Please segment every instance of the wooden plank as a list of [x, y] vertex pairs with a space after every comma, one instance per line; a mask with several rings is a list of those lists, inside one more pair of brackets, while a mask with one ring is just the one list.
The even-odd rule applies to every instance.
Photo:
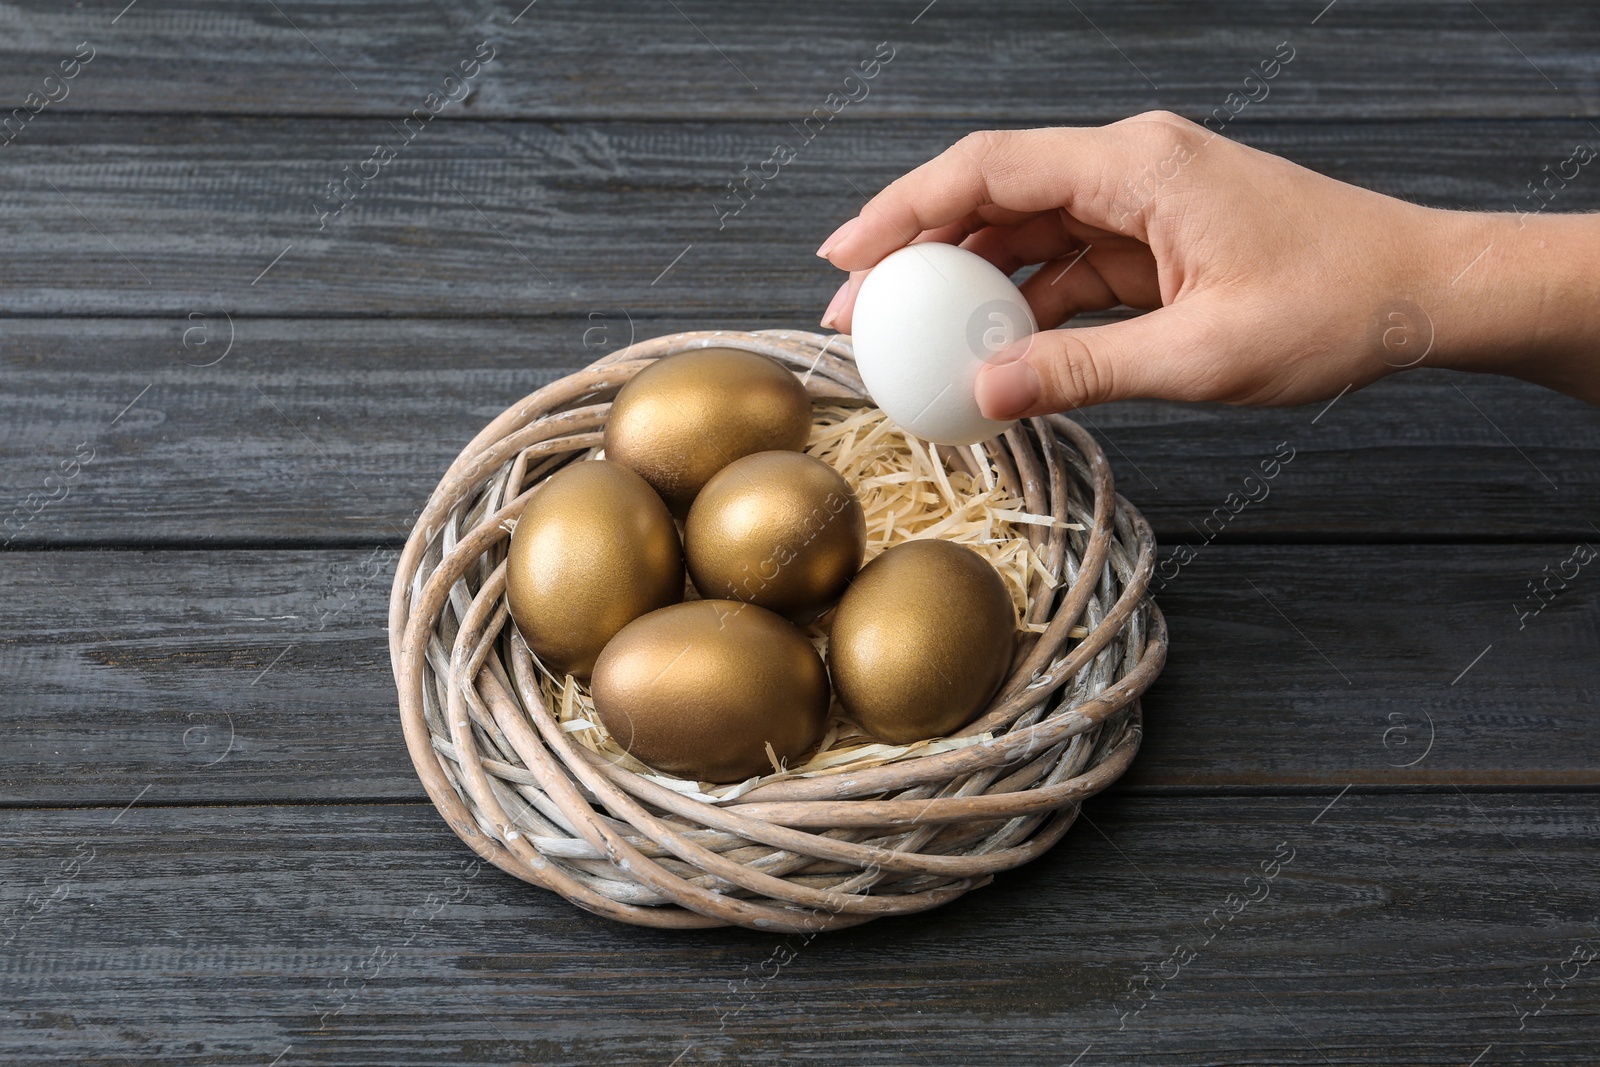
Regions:
[[1, 904], [8, 916], [32, 894], [44, 905], [6, 927], [8, 1011], [0, 1025], [0, 1055], [24, 1063], [403, 1065], [776, 1062], [812, 1064], [1126, 1063], [1356, 1064], [1581, 1063], [1591, 1050], [1600, 989], [1580, 963], [1596, 951], [1592, 887], [1600, 796], [1366, 795], [1338, 797], [1099, 798], [1053, 852], [936, 912], [811, 938], [729, 930], [674, 934], [613, 924], [490, 869], [462, 868], [471, 856], [426, 806], [152, 808], [130, 796], [105, 809], [8, 812], [0, 822]]
[[[1600, 743], [1590, 715], [1596, 683], [1596, 564], [1581, 569], [1565, 591], [1552, 583], [1548, 607], [1523, 619], [1514, 605], [1535, 604], [1525, 584], [1562, 571], [1573, 546], [1212, 546], [1179, 570], [1159, 599], [1171, 627], [1170, 664], [1147, 698], [1145, 744], [1123, 787], [1140, 791], [1334, 791], [1343, 787], [1600, 787]], [[149, 786], [152, 803], [293, 802], [309, 799], [420, 799], [422, 794], [400, 739], [384, 624], [394, 549], [10, 552], [0, 556], [8, 604], [0, 635], [5, 743], [0, 749], [0, 805], [111, 803]]]
[[1075, 417], [1099, 436], [1115, 470], [1118, 488], [1151, 519], [1165, 545], [1199, 547], [1217, 540], [1578, 540], [1598, 537], [1590, 478], [1600, 460], [1600, 408], [1518, 380], [1417, 369], [1327, 402], [1284, 409], [1248, 409], [1146, 401], [1114, 404], [1077, 412]]
[[15, 609], [0, 645], [0, 673], [15, 681], [2, 700], [7, 744], [0, 760], [0, 803], [84, 803], [150, 788], [152, 801], [221, 799], [250, 802], [308, 799], [423, 796], [401, 739], [382, 616], [396, 552], [379, 548], [338, 552], [215, 552], [6, 553], [0, 560]]
[[1596, 744], [1590, 710], [1600, 670], [1592, 651], [1600, 631], [1600, 570], [1570, 543], [1480, 546], [1200, 546], [1188, 563], [1170, 547], [1163, 555], [1158, 598], [1172, 630], [1168, 666], [1146, 697], [1146, 745], [1124, 781], [1128, 787], [1274, 788], [1309, 785], [1450, 786], [1468, 781], [1485, 786], [1593, 787], [1600, 776], [1560, 753], [1586, 751]]
[[[400, 137], [388, 120], [239, 119], [62, 115], [0, 152], [0, 181], [5, 189], [0, 239], [10, 251], [0, 268], [9, 314], [183, 316], [191, 313], [436, 316], [583, 315], [600, 308], [717, 319], [755, 315], [813, 324], [841, 279], [812, 253], [824, 235], [857, 210], [866, 195], [958, 140], [972, 125], [962, 122], [857, 121], [826, 132], [764, 186], [759, 171], [778, 138], [794, 137], [785, 122], [593, 123], [455, 122], [424, 130], [362, 188], [352, 182], [349, 205], [337, 216], [327, 186]], [[1585, 119], [1543, 121], [1236, 124], [1240, 138], [1338, 177], [1426, 203], [1507, 211], [1527, 205], [1528, 183], [1595, 133]], [[1553, 208], [1574, 211], [1600, 209], [1600, 181], [1572, 181]], [[742, 174], [754, 175], [745, 201], [729, 189]]]
[[218, 10], [197, 0], [123, 9], [118, 2], [86, 9], [28, 0], [7, 5], [0, 57], [0, 98], [18, 106], [84, 40], [97, 51], [57, 106], [62, 110], [399, 115], [421, 106], [429, 91], [464, 95], [442, 81], [485, 40], [494, 42], [496, 56], [468, 85], [477, 92], [451, 111], [498, 117], [804, 117], [834, 93], [864, 91], [843, 81], [885, 41], [894, 55], [854, 108], [880, 116], [1059, 120], [1063, 116], [1106, 119], [1157, 106], [1206, 115], [1286, 40], [1295, 51], [1263, 102], [1291, 117], [1503, 116], [1596, 111], [1592, 51], [1597, 22], [1587, 6], [1553, 2], [1457, 4], [1436, 0], [1398, 4], [1305, 4], [1276, 0], [1245, 7], [1223, 3], [1095, 2], [1062, 6], [1004, 0], [978, 6], [910, 0], [886, 6], [831, 2], [773, 7], [701, 0], [670, 6], [638, 0], [597, 6], [550, 0], [524, 10], [522, 3], [459, 2], [445, 11], [424, 2], [337, 4], [310, 0]]
[[[268, 320], [211, 318], [10, 320], [0, 337], [0, 528], [12, 546], [185, 544], [330, 545], [400, 541], [448, 463], [484, 424], [532, 390], [629, 341], [706, 327], [762, 328], [776, 322], [723, 317], [628, 318], [625, 308], [606, 308], [584, 317], [528, 320]], [[1078, 414], [1103, 440], [1121, 491], [1144, 511], [1164, 544], [1203, 544], [1205, 539], [1573, 539], [1594, 537], [1592, 503], [1600, 494], [1600, 410], [1522, 382], [1416, 370], [1325, 406], [1253, 410], [1154, 403], [1116, 404]], [[1261, 463], [1293, 456], [1263, 488]], [[1232, 514], [1228, 495], [1244, 493], [1260, 499]], [[65, 478], [78, 454], [93, 458]]]

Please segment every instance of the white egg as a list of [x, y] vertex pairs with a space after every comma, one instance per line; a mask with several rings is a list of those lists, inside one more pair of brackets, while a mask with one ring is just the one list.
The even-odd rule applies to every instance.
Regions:
[[912, 244], [885, 257], [866, 277], [857, 296], [853, 318], [852, 341], [857, 364], [870, 398], [899, 426], [923, 440], [950, 445], [967, 445], [991, 438], [1014, 424], [989, 420], [980, 413], [973, 391], [977, 372], [990, 355], [1035, 332], [1038, 326], [1022, 294], [1003, 272], [981, 256], [947, 243]]

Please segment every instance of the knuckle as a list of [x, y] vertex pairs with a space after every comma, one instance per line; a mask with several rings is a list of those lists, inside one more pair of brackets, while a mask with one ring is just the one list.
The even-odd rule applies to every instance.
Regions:
[[986, 129], [971, 132], [964, 136], [957, 146], [974, 167], [978, 174], [988, 176], [1008, 166], [1014, 155], [1013, 149], [1018, 135], [1017, 131]]
[[1111, 384], [1109, 370], [1082, 338], [1072, 336], [1071, 331], [1062, 333], [1060, 348], [1047, 363], [1050, 369], [1048, 380], [1056, 401], [1074, 407], [1090, 406], [1101, 402], [1110, 395]]
[[1198, 139], [1193, 124], [1175, 115], [1171, 115], [1170, 121], [1165, 117], [1171, 113], [1163, 112], [1149, 113], [1163, 118], [1141, 122], [1137, 127], [1143, 145], [1147, 151], [1159, 159], [1166, 159], [1186, 148], [1192, 148]]
[[1008, 131], [989, 129], [970, 131], [958, 141], [958, 147], [980, 161], [991, 158], [1002, 150], [1008, 138]]
[[956, 148], [971, 165], [976, 185], [976, 195], [979, 203], [993, 203], [991, 184], [995, 177], [1011, 166], [1014, 155], [1012, 148], [1018, 135], [1016, 131], [985, 129], [970, 132], [958, 142]]
[[1187, 119], [1170, 110], [1162, 109], [1153, 109], [1131, 117], [1130, 122], [1143, 123], [1156, 123], [1178, 127], [1193, 125]]

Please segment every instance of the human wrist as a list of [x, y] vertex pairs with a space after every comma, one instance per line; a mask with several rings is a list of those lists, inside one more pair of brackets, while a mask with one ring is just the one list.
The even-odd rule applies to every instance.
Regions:
[[1423, 365], [1512, 375], [1594, 402], [1600, 402], [1600, 325], [1596, 297], [1600, 295], [1600, 215], [1489, 213], [1430, 211], [1431, 248], [1428, 254], [1426, 296], [1419, 302], [1428, 317], [1433, 346]]

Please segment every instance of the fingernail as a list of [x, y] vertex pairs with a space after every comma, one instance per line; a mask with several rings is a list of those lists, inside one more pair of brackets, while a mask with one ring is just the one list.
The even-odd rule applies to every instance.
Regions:
[[992, 366], [998, 366], [1024, 360], [1032, 348], [1032, 334], [996, 351], [984, 358], [986, 364]]
[[1029, 362], [1013, 356], [1009, 361], [992, 362], [979, 373], [974, 387], [980, 410], [986, 418], [998, 421], [1005, 421], [1017, 418], [1037, 404], [1041, 395], [1041, 385], [1037, 373]]
[[831, 300], [825, 311], [820, 323], [825, 328], [833, 328], [833, 320], [842, 309], [850, 283], [846, 280], [839, 288]]
[[816, 252], [817, 256], [825, 258], [836, 245], [845, 238], [850, 230], [859, 220], [859, 215], [848, 220], [827, 237]]

